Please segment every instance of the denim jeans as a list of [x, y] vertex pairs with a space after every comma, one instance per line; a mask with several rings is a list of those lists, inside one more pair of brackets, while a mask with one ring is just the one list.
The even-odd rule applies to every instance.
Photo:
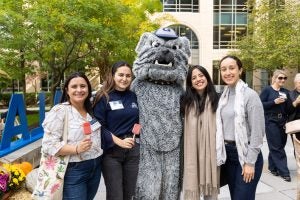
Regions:
[[255, 198], [256, 188], [258, 183], [261, 176], [263, 165], [263, 159], [261, 151], [258, 155], [257, 160], [255, 164], [255, 170], [254, 179], [250, 182], [248, 183], [244, 182], [243, 177], [241, 174], [242, 172], [242, 168], [239, 162], [237, 149], [235, 145], [229, 144], [225, 145], [227, 157], [224, 168], [226, 179], [228, 183], [229, 188], [231, 197], [232, 200], [254, 200]]
[[124, 149], [116, 145], [108, 150], [103, 154], [102, 167], [102, 171], [106, 187], [106, 200], [131, 200], [134, 196], [137, 178], [140, 152], [139, 144], [136, 143], [132, 149]]
[[101, 160], [101, 155], [97, 158], [80, 162], [72, 162], [68, 164], [67, 170], [65, 174], [64, 181], [63, 195], [63, 199], [82, 200], [92, 200], [96, 194], [99, 186], [101, 174], [101, 170], [100, 166]]

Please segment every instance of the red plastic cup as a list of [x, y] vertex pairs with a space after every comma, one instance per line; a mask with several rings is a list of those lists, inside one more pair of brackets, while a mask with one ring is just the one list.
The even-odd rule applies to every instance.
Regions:
[[140, 134], [141, 126], [142, 125], [135, 123], [137, 124], [134, 124], [132, 131], [133, 135], [134, 134], [133, 138], [135, 138], [135, 136]]
[[92, 131], [91, 130], [91, 126], [89, 122], [84, 122], [86, 123], [83, 123], [82, 127], [83, 125], [83, 131], [86, 136], [88, 136], [87, 138], [89, 138], [89, 135], [90, 135]]

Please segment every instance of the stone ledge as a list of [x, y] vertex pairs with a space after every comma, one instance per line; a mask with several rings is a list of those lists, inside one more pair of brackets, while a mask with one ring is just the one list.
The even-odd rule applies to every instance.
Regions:
[[33, 168], [37, 167], [38, 166], [40, 162], [41, 152], [42, 139], [40, 139], [28, 145], [9, 154], [5, 156], [0, 158], [0, 163], [20, 163], [24, 161], [30, 162], [33, 166]]

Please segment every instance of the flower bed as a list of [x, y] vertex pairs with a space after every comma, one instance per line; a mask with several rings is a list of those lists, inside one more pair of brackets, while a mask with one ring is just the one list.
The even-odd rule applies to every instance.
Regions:
[[[2, 166], [0, 166], [0, 199], [5, 199], [8, 195], [11, 200], [13, 196], [19, 195], [17, 194], [21, 193], [24, 196], [26, 193], [24, 186], [26, 175], [29, 171], [27, 169], [30, 164], [30, 162], [28, 165], [28, 162], [23, 162], [26, 164], [2, 164]], [[13, 197], [16, 199], [22, 199], [20, 195], [19, 197]], [[28, 193], [30, 194], [28, 191], [25, 199], [28, 198]], [[28, 166], [25, 169], [24, 166]], [[32, 170], [32, 165], [31, 168]]]

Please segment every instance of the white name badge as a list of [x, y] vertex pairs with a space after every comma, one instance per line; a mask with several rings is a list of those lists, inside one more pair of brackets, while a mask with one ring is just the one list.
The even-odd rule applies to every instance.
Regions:
[[90, 122], [91, 126], [91, 130], [94, 131], [98, 130], [101, 126], [101, 125], [96, 119], [92, 119]]
[[110, 101], [109, 103], [112, 110], [115, 110], [124, 109], [124, 107], [121, 100], [117, 100], [119, 101]]

